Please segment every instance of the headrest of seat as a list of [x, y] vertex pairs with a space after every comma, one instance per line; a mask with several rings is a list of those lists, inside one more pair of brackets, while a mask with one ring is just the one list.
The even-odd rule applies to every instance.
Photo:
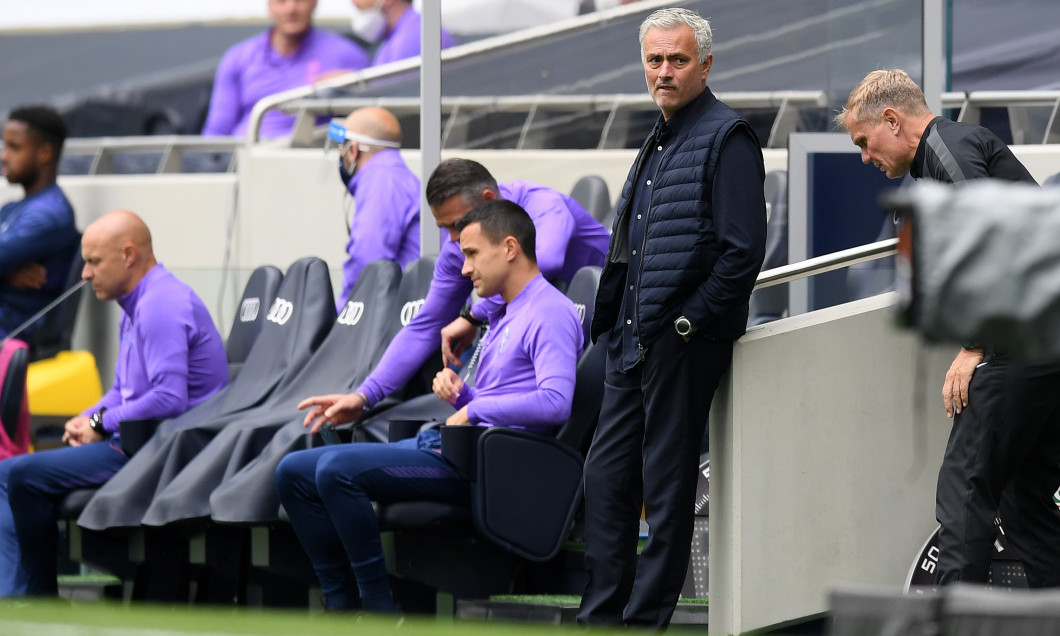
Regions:
[[578, 270], [569, 285], [566, 294], [569, 299], [574, 303], [582, 323], [584, 340], [585, 344], [589, 342], [589, 329], [592, 321], [597, 291], [601, 273], [601, 268], [596, 266], [587, 266]]
[[327, 264], [319, 258], [309, 257], [297, 261], [290, 266], [276, 290], [273, 300], [267, 305], [260, 305], [259, 310], [263, 321], [259, 332], [247, 354], [242, 368], [225, 400], [225, 409], [236, 410], [255, 404], [269, 394], [277, 384], [293, 370], [300, 369], [329, 333], [334, 322], [335, 310], [331, 281]]
[[244, 361], [263, 325], [268, 311], [272, 305], [283, 277], [282, 272], [274, 266], [264, 265], [254, 270], [246, 284], [226, 342], [226, 350], [229, 363], [240, 363]]
[[587, 175], [580, 178], [573, 186], [570, 195], [580, 204], [598, 221], [602, 221], [609, 211], [611, 207], [609, 191], [606, 181], [598, 175]]

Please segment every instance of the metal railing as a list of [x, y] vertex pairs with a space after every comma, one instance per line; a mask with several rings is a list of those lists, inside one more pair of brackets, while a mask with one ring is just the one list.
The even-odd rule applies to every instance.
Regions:
[[[466, 126], [470, 117], [499, 113], [526, 113], [515, 150], [523, 150], [535, 124], [535, 117], [542, 112], [608, 113], [595, 148], [602, 149], [617, 146], [608, 142], [621, 114], [637, 112], [658, 112], [658, 107], [647, 93], [639, 94], [470, 96], [443, 97], [441, 102], [442, 114], [449, 116], [442, 132], [442, 146], [447, 148], [458, 127]], [[295, 135], [297, 145], [311, 145], [323, 139], [323, 129], [315, 127], [316, 118], [323, 115], [343, 115], [364, 106], [381, 106], [399, 116], [418, 114], [420, 106], [419, 98], [341, 97], [314, 98], [305, 97], [289, 100], [275, 106], [279, 111], [296, 116]], [[823, 91], [743, 91], [720, 93], [718, 98], [735, 108], [776, 108], [777, 112], [766, 147], [785, 147], [789, 133], [795, 132], [799, 119], [799, 109], [807, 107], [826, 107], [829, 95]]]
[[206, 137], [198, 136], [166, 135], [161, 136], [104, 137], [96, 138], [71, 138], [66, 141], [63, 152], [64, 157], [91, 157], [87, 175], [115, 174], [115, 156], [120, 155], [159, 155], [154, 174], [183, 173], [185, 153], [213, 153], [230, 156], [222, 157], [223, 172], [235, 172], [236, 149], [242, 145], [243, 139], [232, 137]]
[[[595, 148], [616, 147], [608, 141], [616, 134], [616, 123], [622, 117], [637, 112], [653, 112], [658, 108], [646, 94], [579, 95], [457, 96], [442, 98], [442, 111], [447, 117], [442, 133], [443, 147], [461, 147], [450, 144], [472, 117], [492, 113], [526, 113], [515, 149], [523, 149], [532, 134], [537, 116], [549, 112], [588, 112], [607, 113]], [[87, 174], [114, 174], [116, 155], [159, 155], [152, 169], [141, 171], [166, 174], [183, 172], [185, 153], [217, 153], [223, 157], [215, 172], [234, 172], [236, 149], [246, 143], [260, 143], [254, 134], [244, 138], [165, 135], [159, 136], [72, 138], [65, 143], [64, 157], [91, 157]], [[1016, 144], [1060, 144], [1060, 91], [976, 91], [971, 93], [947, 92], [942, 97], [943, 108], [958, 110], [957, 120], [979, 124], [985, 108], [1008, 108], [1013, 139]], [[271, 107], [299, 117], [292, 139], [269, 141], [281, 145], [320, 145], [324, 139], [324, 128], [316, 125], [316, 117], [331, 113], [347, 113], [357, 108], [370, 105], [383, 106], [400, 116], [419, 113], [419, 98], [377, 98], [347, 97], [313, 98], [297, 90], [298, 96], [279, 99], [266, 108], [267, 99], [258, 103], [263, 112]], [[720, 92], [719, 97], [735, 108], [778, 108], [767, 147], [785, 147], [788, 135], [797, 126], [799, 109], [826, 107], [830, 98], [826, 91]], [[1029, 115], [1030, 109], [1048, 109], [1042, 132], [1042, 117], [1035, 124]], [[418, 61], [395, 63], [416, 69]]]
[[898, 239], [887, 239], [882, 241], [847, 249], [764, 271], [756, 279], [755, 290], [762, 289], [866, 262], [896, 255]]

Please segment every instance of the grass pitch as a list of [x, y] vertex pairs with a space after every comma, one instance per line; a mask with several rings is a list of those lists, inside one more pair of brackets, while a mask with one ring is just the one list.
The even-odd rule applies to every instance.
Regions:
[[[368, 636], [398, 634], [409, 636], [540, 636], [562, 632], [584, 632], [582, 628], [551, 625], [537, 625], [423, 617], [311, 613], [305, 610], [259, 610], [243, 608], [214, 608], [183, 606], [127, 605], [107, 602], [72, 602], [44, 600], [7, 600], [0, 603], [0, 633], [4, 636], [116, 636], [253, 635], [314, 636], [358, 634]], [[607, 630], [593, 630], [594, 636], [615, 633]]]

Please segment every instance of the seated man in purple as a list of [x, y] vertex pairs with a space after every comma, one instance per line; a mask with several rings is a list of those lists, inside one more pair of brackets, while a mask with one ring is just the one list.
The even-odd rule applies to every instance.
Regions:
[[[352, 0], [353, 10], [351, 24], [354, 35], [370, 45], [380, 43], [372, 59], [371, 66], [379, 66], [387, 63], [421, 55], [421, 29], [422, 19], [420, 13], [413, 8], [411, 0]], [[443, 50], [457, 43], [448, 32], [442, 29], [441, 34], [441, 46]]]
[[471, 307], [465, 307], [473, 284], [461, 274], [462, 257], [455, 224], [474, 207], [486, 201], [504, 199], [519, 204], [532, 219], [536, 230], [536, 260], [544, 279], [569, 283], [577, 271], [587, 265], [602, 266], [609, 238], [609, 232], [571, 197], [541, 185], [525, 181], [498, 183], [484, 166], [468, 159], [452, 158], [440, 163], [426, 183], [426, 197], [438, 226], [447, 231], [450, 240], [445, 240], [436, 261], [432, 282], [423, 306], [419, 312], [392, 340], [378, 365], [355, 392], [343, 395], [333, 394], [307, 398], [302, 404], [320, 406], [327, 418], [342, 414], [338, 421], [352, 421], [360, 418], [365, 410], [405, 384], [441, 347], [446, 361], [459, 364], [459, 355], [473, 340], [475, 326], [485, 322], [490, 312], [503, 302], [498, 298], [485, 298]]
[[[216, 74], [207, 118], [202, 133], [207, 136], [226, 135], [242, 136], [246, 133], [252, 108], [261, 99], [280, 92], [315, 83], [336, 70], [359, 70], [369, 65], [368, 55], [359, 47], [344, 37], [312, 26], [312, 14], [316, 7], [316, 0], [267, 0], [273, 26], [263, 33], [233, 46], [222, 59]], [[291, 132], [295, 117], [271, 110], [262, 121], [260, 133], [263, 138], [281, 137]]]
[[63, 440], [70, 447], [14, 457], [0, 462], [0, 596], [57, 594], [56, 567], [57, 526], [55, 517], [58, 500], [71, 491], [103, 484], [128, 461], [118, 438], [120, 421], [173, 417], [202, 402], [228, 383], [228, 370], [223, 342], [204, 304], [192, 290], [155, 261], [149, 229], [133, 212], [118, 210], [106, 214], [87, 227], [82, 238], [83, 278], [89, 281], [99, 300], [116, 300], [122, 308], [119, 351], [113, 386], [95, 405], [66, 423]]
[[[482, 297], [498, 294], [503, 301], [489, 312], [490, 328], [483, 341], [476, 387], [466, 386], [451, 369], [443, 369], [433, 381], [435, 394], [459, 409], [446, 421], [447, 425], [508, 426], [551, 435], [569, 417], [574, 393], [576, 364], [583, 340], [581, 325], [573, 303], [543, 278], [535, 260], [535, 226], [525, 211], [511, 201], [494, 200], [481, 204], [456, 223], [464, 259], [462, 271]], [[440, 432], [430, 429], [411, 439], [388, 444], [343, 444], [290, 453], [276, 468], [277, 491], [292, 524], [317, 573], [329, 611], [356, 608], [378, 611], [394, 610], [373, 502], [428, 500], [459, 504], [469, 504], [469, 485], [440, 454]], [[315, 432], [325, 421], [340, 422], [346, 418], [325, 415], [322, 406], [311, 406], [304, 421]]]
[[409, 169], [399, 153], [401, 134], [400, 124], [391, 112], [379, 107], [365, 107], [352, 112], [341, 126], [333, 122], [329, 129], [329, 138], [340, 143], [340, 176], [347, 191], [354, 200], [355, 211], [348, 225], [349, 237], [346, 247], [348, 257], [343, 266], [344, 279], [341, 294], [336, 298], [340, 312], [361, 271], [371, 262], [382, 259], [393, 260], [403, 267], [420, 256], [420, 181]]

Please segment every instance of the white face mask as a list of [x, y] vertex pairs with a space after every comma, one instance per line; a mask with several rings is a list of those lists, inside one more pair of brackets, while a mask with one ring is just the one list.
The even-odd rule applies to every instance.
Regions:
[[383, 36], [387, 26], [386, 19], [381, 8], [383, 2], [380, 0], [374, 8], [360, 9], [356, 5], [352, 6], [351, 26], [353, 34], [370, 44], [378, 42]]

